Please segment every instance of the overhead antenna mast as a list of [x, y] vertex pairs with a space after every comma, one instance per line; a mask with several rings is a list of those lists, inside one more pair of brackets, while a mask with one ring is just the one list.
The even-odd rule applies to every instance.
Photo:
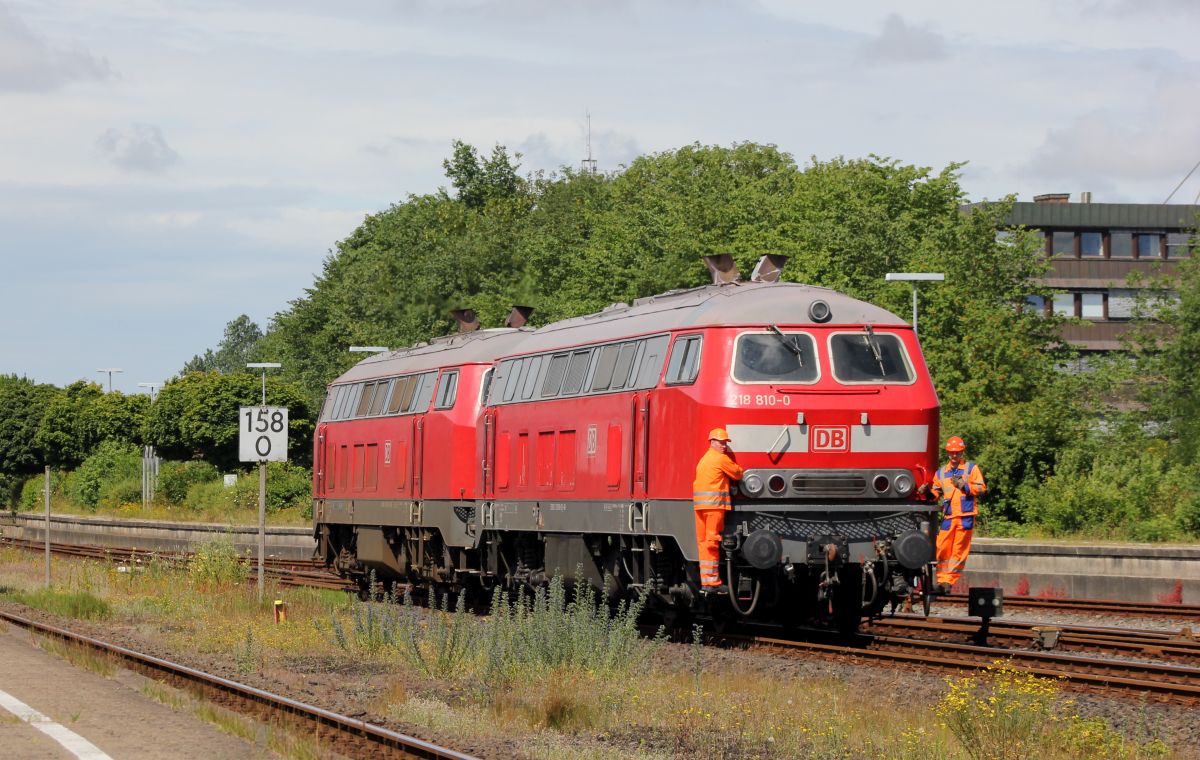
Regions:
[[593, 158], [591, 142], [591, 120], [590, 111], [585, 111], [587, 124], [586, 145], [586, 158], [582, 160], [583, 171], [590, 174], [596, 174], [596, 167], [597, 161]]

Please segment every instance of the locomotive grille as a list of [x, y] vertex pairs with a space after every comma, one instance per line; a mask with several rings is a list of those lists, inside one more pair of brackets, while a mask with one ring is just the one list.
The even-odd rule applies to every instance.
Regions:
[[854, 496], [863, 494], [867, 486], [866, 478], [862, 475], [838, 473], [828, 474], [798, 474], [792, 477], [791, 482], [792, 491], [797, 494], [807, 496]]
[[912, 514], [894, 514], [871, 519], [856, 519], [843, 521], [815, 520], [759, 513], [749, 521], [749, 531], [763, 529], [771, 531], [785, 539], [807, 541], [823, 535], [839, 535], [851, 540], [868, 541], [876, 537], [891, 536], [919, 527], [920, 516]]
[[476, 510], [475, 506], [459, 506], [454, 506], [453, 509], [454, 513], [459, 520], [464, 523], [474, 523]]

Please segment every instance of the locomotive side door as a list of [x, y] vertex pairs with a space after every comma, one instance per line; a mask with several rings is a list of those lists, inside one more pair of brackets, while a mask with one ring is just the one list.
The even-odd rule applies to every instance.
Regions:
[[314, 463], [314, 497], [323, 497], [326, 493], [328, 472], [327, 435], [328, 425], [323, 423], [318, 426], [315, 442]]
[[630, 428], [631, 434], [630, 448], [631, 458], [630, 496], [634, 499], [646, 499], [648, 487], [649, 414], [650, 393], [634, 393], [632, 403], [633, 417]]
[[425, 459], [423, 443], [424, 423], [424, 415], [419, 415], [413, 418], [412, 429], [412, 487], [411, 498], [415, 501], [421, 499], [423, 468]]
[[482, 493], [484, 498], [494, 498], [494, 480], [496, 423], [495, 410], [486, 408], [483, 413], [483, 449], [481, 461], [481, 477]]

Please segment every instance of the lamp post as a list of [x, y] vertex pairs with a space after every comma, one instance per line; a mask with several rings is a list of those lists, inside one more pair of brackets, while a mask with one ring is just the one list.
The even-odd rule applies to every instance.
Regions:
[[112, 375], [116, 373], [121, 373], [125, 370], [118, 368], [101, 368], [96, 370], [99, 373], [107, 373], [108, 377], [108, 392], [112, 393]]
[[389, 347], [383, 346], [350, 346], [348, 349], [349, 352], [368, 353], [382, 353], [390, 351]]
[[[258, 559], [257, 563], [258, 575], [258, 599], [261, 604], [263, 597], [264, 584], [265, 530], [266, 483], [266, 460], [259, 460], [259, 502]], [[247, 368], [262, 370], [262, 406], [266, 408], [266, 399], [265, 378], [267, 369], [281, 369], [281, 363], [260, 362], [246, 364]]]
[[141, 388], [146, 388], [153, 402], [155, 400], [158, 389], [164, 386], [162, 382], [140, 382], [136, 385]]
[[890, 272], [885, 275], [885, 281], [904, 281], [910, 283], [912, 292], [912, 324], [915, 335], [917, 332], [918, 306], [917, 282], [925, 282], [944, 281], [945, 277], [944, 273], [921, 273], [899, 272]]

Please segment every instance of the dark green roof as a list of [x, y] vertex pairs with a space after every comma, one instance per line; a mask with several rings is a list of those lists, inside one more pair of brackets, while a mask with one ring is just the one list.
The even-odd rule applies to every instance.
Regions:
[[1016, 202], [1005, 221], [1008, 226], [1023, 226], [1042, 229], [1057, 228], [1142, 229], [1168, 231], [1191, 229], [1197, 227], [1200, 205], [1190, 205], [1083, 203], [1050, 203]]

